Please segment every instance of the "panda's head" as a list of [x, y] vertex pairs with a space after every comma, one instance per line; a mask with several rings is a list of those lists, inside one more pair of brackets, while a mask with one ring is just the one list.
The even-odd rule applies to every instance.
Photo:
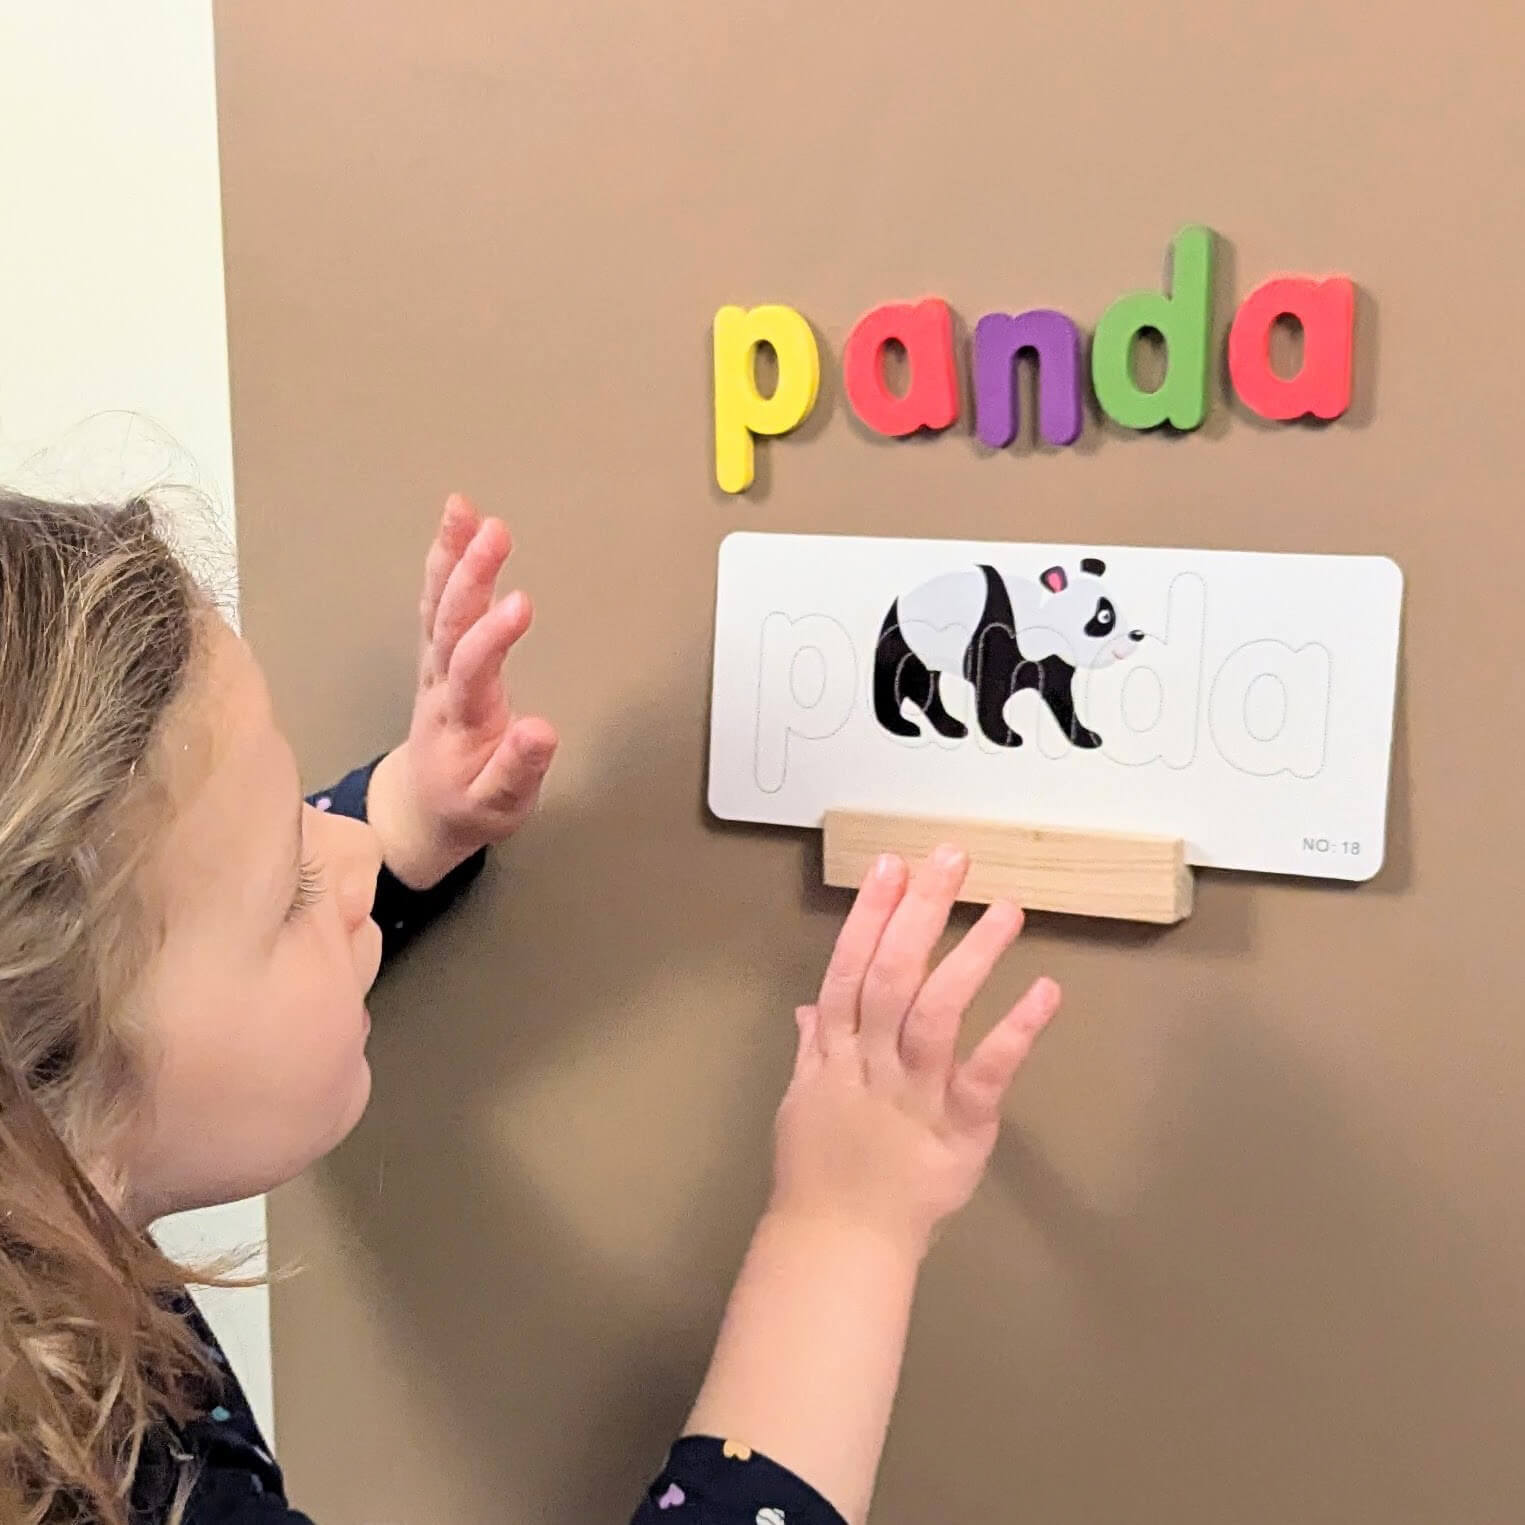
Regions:
[[1062, 566], [1051, 566], [1040, 575], [1040, 581], [1047, 594], [1039, 609], [1035, 623], [1058, 638], [1055, 651], [1078, 668], [1101, 668], [1129, 657], [1143, 638], [1143, 631], [1126, 628], [1121, 614], [1103, 579], [1106, 569], [1102, 560], [1090, 556], [1082, 560], [1079, 570], [1072, 578]]

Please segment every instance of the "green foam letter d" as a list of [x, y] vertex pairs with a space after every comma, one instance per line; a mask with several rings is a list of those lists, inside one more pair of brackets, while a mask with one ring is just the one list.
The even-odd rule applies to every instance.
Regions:
[[[1205, 417], [1212, 292], [1213, 234], [1206, 227], [1188, 226], [1177, 235], [1172, 248], [1171, 295], [1142, 291], [1121, 296], [1104, 312], [1095, 329], [1092, 353], [1092, 380], [1099, 403], [1116, 424], [1140, 431], [1168, 422], [1178, 430], [1196, 429]], [[1166, 375], [1159, 388], [1145, 392], [1134, 379], [1131, 354], [1138, 335], [1145, 330], [1157, 330], [1166, 344]]]

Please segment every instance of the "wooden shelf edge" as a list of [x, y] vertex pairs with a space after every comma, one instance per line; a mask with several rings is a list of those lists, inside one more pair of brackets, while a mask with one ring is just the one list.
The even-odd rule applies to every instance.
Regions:
[[971, 866], [959, 899], [977, 904], [1007, 899], [1027, 909], [1170, 925], [1185, 919], [1193, 910], [1195, 882], [1181, 838], [1052, 827], [1037, 824], [981, 821], [836, 809], [827, 811], [823, 823], [823, 879], [830, 886], [857, 887], [878, 855], [894, 852], [915, 866], [946, 841], [968, 852]]

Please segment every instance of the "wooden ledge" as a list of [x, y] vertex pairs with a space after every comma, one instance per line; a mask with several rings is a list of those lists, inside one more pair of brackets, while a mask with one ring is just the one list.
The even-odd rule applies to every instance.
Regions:
[[960, 900], [985, 904], [1004, 899], [1028, 909], [1165, 924], [1180, 922], [1192, 912], [1195, 876], [1185, 861], [1183, 839], [1019, 824], [830, 810], [824, 819], [824, 882], [833, 886], [856, 888], [880, 853], [897, 853], [914, 867], [944, 841], [969, 853], [970, 867]]

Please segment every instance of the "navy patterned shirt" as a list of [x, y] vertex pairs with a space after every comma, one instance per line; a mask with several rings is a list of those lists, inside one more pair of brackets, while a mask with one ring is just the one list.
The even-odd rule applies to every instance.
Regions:
[[[252, 1411], [213, 1334], [188, 1297], [179, 1310], [206, 1348], [220, 1379], [207, 1398], [205, 1414], [172, 1434], [160, 1433], [146, 1443], [132, 1497], [133, 1525], [163, 1525], [172, 1505], [182, 1461], [193, 1460], [196, 1478], [184, 1525], [313, 1525], [312, 1521], [287, 1503], [281, 1470], [266, 1447]], [[690, 1436], [678, 1440], [638, 1506], [630, 1525], [846, 1525], [839, 1513], [809, 1485], [738, 1440]], [[382, 865], [372, 912], [383, 933], [383, 967], [407, 942], [449, 906], [482, 870], [486, 850], [463, 862], [437, 885], [419, 892], [404, 885]], [[367, 790], [377, 759], [308, 801], [318, 808], [365, 820]]]

